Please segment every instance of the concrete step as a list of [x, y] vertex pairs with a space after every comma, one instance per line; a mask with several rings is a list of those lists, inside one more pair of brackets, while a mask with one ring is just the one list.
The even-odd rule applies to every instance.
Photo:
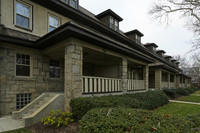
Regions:
[[30, 116], [30, 114], [22, 114], [22, 118], [25, 117]]
[[35, 112], [37, 110], [33, 108], [33, 109], [28, 110], [28, 114], [31, 114]]

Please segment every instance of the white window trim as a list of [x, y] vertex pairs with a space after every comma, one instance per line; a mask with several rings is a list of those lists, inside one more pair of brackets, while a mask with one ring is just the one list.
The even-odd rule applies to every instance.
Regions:
[[[33, 6], [29, 4], [19, 0], [14, 0], [14, 25], [17, 27], [29, 30], [33, 30], [33, 16], [32, 18], [33, 12]], [[17, 25], [16, 20], [17, 22], [16, 15], [17, 17], [16, 13], [17, 14], [16, 10], [16, 6], [17, 2], [22, 4], [28, 7], [29, 7], [30, 11], [30, 12], [29, 16], [30, 14], [29, 21], [29, 28], [21, 26], [22, 25]]]
[[[48, 23], [47, 26], [48, 26], [47, 30], [48, 29], [48, 33], [51, 32], [49, 28], [50, 25], [49, 25], [49, 16], [56, 18], [56, 19], [58, 19], [58, 27], [54, 27], [54, 28], [58, 28], [59, 26], [61, 26], [61, 18], [59, 18], [59, 17], [50, 13], [48, 13]], [[52, 27], [53, 27], [53, 26]]]
[[[28, 78], [32, 78], [33, 64], [32, 65], [33, 59], [32, 58], [32, 54], [24, 52], [18, 51], [15, 53], [15, 64], [14, 68], [15, 72], [15, 77], [18, 78], [26, 78], [24, 79]], [[30, 57], [30, 75], [28, 76], [20, 76], [16, 75], [16, 69], [17, 61], [16, 63], [17, 54], [22, 54], [31, 56]]]

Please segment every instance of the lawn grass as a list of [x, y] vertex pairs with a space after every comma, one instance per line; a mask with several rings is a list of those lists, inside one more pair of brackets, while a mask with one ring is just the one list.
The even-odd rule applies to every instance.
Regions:
[[3, 133], [33, 133], [33, 132], [25, 128], [21, 128], [23, 129], [19, 129], [10, 131], [2, 132]]
[[191, 102], [200, 103], [200, 96], [190, 95], [189, 96], [181, 97], [176, 100], [180, 101], [184, 101]]
[[176, 100], [181, 101], [193, 102], [200, 103], [200, 91], [196, 91], [195, 93], [188, 96], [181, 97]]
[[168, 104], [164, 106], [159, 108], [160, 109], [155, 110], [155, 112], [166, 114], [174, 115], [178, 115], [182, 117], [184, 117], [190, 114], [195, 114], [200, 113], [200, 105], [187, 104], [179, 103], [172, 103]]

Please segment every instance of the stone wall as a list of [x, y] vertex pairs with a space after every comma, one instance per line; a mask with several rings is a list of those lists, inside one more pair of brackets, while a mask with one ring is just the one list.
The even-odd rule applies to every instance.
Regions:
[[16, 110], [16, 94], [31, 93], [32, 93], [32, 99], [33, 99], [40, 95], [41, 93], [46, 92], [63, 92], [64, 90], [64, 77], [63, 79], [64, 73], [64, 60], [59, 58], [60, 62], [60, 78], [56, 79], [51, 79], [49, 75], [49, 63], [50, 57], [33, 52], [27, 52], [27, 54], [30, 54], [31, 62], [31, 76], [29, 77], [19, 77], [15, 76], [15, 62], [16, 58], [15, 58], [17, 51], [22, 49], [15, 50], [17, 49], [13, 49], [2, 47], [0, 47], [0, 100], [0, 115], [7, 115], [11, 113], [12, 111]]

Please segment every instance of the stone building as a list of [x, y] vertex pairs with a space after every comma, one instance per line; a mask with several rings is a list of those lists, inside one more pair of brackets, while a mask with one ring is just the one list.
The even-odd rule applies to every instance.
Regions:
[[[165, 56], [162, 50], [156, 50], [157, 45], [153, 43], [142, 44], [141, 39], [143, 35], [139, 30], [131, 30], [125, 33], [120, 30], [120, 23], [123, 19], [110, 9], [99, 14], [95, 15], [79, 5], [79, 0], [0, 0], [0, 92], [0, 116], [9, 115], [14, 111], [19, 110], [35, 99], [41, 96], [41, 94], [49, 92], [57, 92], [64, 93], [63, 106], [65, 110], [70, 110], [69, 101], [73, 98], [85, 96], [130, 93], [145, 91], [150, 89], [159, 90], [165, 88], [186, 87], [190, 87], [190, 78], [182, 74], [182, 70], [178, 67], [178, 63], [169, 56]], [[32, 113], [38, 109], [33, 108]]]

